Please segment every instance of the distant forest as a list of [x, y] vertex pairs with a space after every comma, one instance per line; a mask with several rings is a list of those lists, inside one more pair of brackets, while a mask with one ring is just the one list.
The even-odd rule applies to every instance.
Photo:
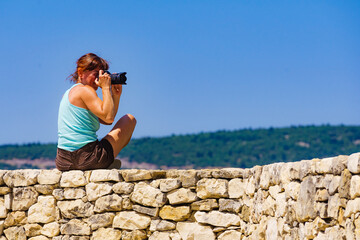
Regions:
[[[251, 129], [228, 131], [207, 132], [195, 134], [169, 136], [156, 138], [152, 137], [133, 139], [129, 144], [120, 154], [119, 158], [127, 158], [131, 162], [144, 162], [153, 164], [161, 168], [175, 167], [180, 168], [235, 167], [245, 168], [277, 162], [288, 162], [306, 159], [319, 158], [341, 155], [348, 155], [355, 152], [360, 152], [360, 126], [337, 126], [323, 125], [321, 126], [295, 126], [283, 128]], [[22, 145], [0, 145], [0, 159], [54, 159], [56, 155], [56, 144], [47, 144], [33, 143]], [[7, 169], [6, 164], [0, 164], [0, 168]]]

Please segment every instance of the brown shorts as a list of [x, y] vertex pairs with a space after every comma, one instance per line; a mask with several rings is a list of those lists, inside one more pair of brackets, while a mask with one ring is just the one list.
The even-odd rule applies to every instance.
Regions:
[[114, 160], [113, 148], [108, 140], [103, 139], [100, 141], [96, 140], [96, 141], [87, 144], [81, 148], [72, 152], [58, 148], [56, 157], [55, 162], [57, 169], [62, 171], [73, 170], [83, 170], [104, 169], [108, 168], [112, 164]]

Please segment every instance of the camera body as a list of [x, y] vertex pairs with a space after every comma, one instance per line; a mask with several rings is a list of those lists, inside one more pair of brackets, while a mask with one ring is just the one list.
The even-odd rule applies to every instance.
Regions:
[[109, 71], [105, 71], [106, 74], [107, 72], [110, 76], [111, 80], [111, 84], [117, 84], [126, 85], [126, 83], [127, 77], [125, 76], [127, 73], [128, 72], [114, 73], [110, 73]]

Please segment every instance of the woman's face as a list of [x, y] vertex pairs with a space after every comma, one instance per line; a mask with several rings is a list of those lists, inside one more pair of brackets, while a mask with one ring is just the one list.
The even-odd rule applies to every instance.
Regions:
[[95, 82], [96, 78], [97, 80], [99, 76], [99, 68], [89, 71], [85, 71], [83, 72], [81, 77], [80, 78], [82, 84], [91, 86], [92, 87], [93, 87], [96, 91], [98, 87], [96, 83]]

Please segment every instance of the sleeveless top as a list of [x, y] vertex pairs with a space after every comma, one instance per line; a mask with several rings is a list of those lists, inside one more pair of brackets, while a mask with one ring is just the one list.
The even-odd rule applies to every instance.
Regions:
[[60, 103], [58, 118], [58, 143], [57, 147], [72, 152], [79, 149], [89, 143], [97, 140], [96, 131], [100, 128], [99, 119], [92, 112], [86, 109], [78, 107], [70, 103], [69, 98], [69, 93], [72, 88], [80, 84], [76, 84], [66, 91]]

